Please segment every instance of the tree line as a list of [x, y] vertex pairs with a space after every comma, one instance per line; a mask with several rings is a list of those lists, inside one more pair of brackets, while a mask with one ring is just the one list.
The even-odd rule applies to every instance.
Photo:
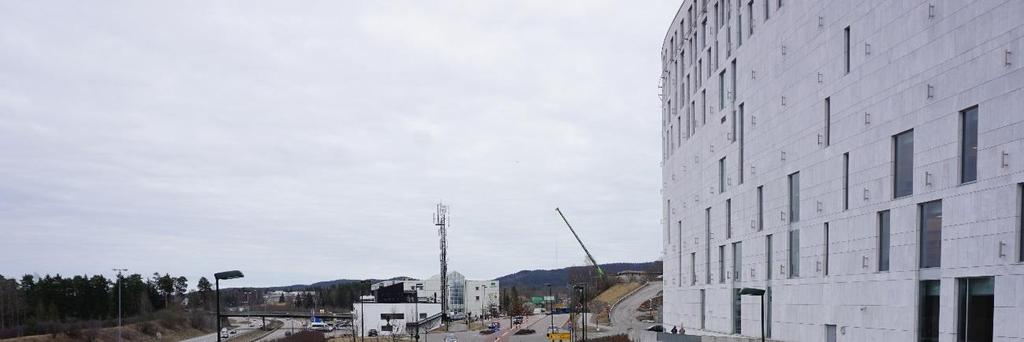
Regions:
[[[44, 323], [86, 321], [112, 321], [118, 317], [118, 286], [121, 288], [121, 308], [123, 317], [131, 317], [154, 312], [175, 304], [175, 299], [184, 299], [188, 288], [188, 281], [186, 277], [154, 273], [149, 279], [137, 274], [108, 278], [102, 275], [78, 275], [67, 277], [58, 274], [41, 276], [25, 275], [18, 279], [0, 276], [0, 338], [13, 334], [17, 336], [38, 333], [36, 327]], [[204, 278], [199, 281], [200, 292], [204, 292], [203, 282], [210, 293], [209, 282]]]

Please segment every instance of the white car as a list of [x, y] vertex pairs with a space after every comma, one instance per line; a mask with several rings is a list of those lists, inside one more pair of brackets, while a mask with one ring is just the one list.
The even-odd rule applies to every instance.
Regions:
[[222, 328], [220, 333], [220, 337], [223, 338], [227, 338], [230, 336], [228, 331], [227, 328]]

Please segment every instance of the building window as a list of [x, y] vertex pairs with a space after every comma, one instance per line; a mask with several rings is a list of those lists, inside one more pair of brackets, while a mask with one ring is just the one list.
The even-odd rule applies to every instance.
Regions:
[[480, 301], [480, 296], [475, 296], [475, 300], [478, 301]]
[[742, 12], [740, 8], [737, 8], [737, 47], [742, 46], [743, 39], [742, 38], [742, 16], [741, 12]]
[[958, 286], [957, 323], [957, 342], [993, 341], [994, 315], [994, 277], [978, 277], [976, 278], [963, 278], [957, 279]]
[[695, 264], [696, 260], [695, 257], [696, 253], [692, 252], [690, 256], [691, 256], [690, 261], [691, 279], [690, 284], [691, 286], [696, 284], [696, 277]]
[[777, 0], [777, 9], [782, 7], [783, 5], [783, 0]]
[[937, 342], [939, 334], [940, 293], [940, 280], [925, 280], [921, 282], [919, 302], [919, 317], [918, 342]]
[[1019, 186], [1020, 197], [1019, 204], [1020, 211], [1018, 217], [1018, 233], [1019, 243], [1018, 247], [1019, 261], [1024, 262], [1024, 183], [1021, 183]]
[[799, 222], [800, 216], [800, 200], [799, 177], [799, 172], [788, 175], [789, 185], [789, 222], [792, 223]]
[[726, 158], [724, 157], [719, 160], [719, 193], [724, 193], [726, 185], [725, 176]]
[[825, 221], [823, 229], [823, 260], [822, 271], [825, 276], [829, 275], [830, 247], [830, 243], [829, 234], [830, 232], [829, 227], [829, 223]]
[[744, 154], [745, 150], [744, 141], [745, 136], [744, 121], [744, 105], [742, 102], [738, 107], [738, 120], [736, 126], [738, 126], [738, 138], [739, 142], [738, 161], [738, 183], [743, 185], [744, 179]]
[[826, 324], [825, 327], [825, 341], [828, 342], [836, 342], [837, 340], [837, 332], [836, 325], [830, 324]]
[[849, 209], [849, 152], [843, 154], [843, 209], [844, 211]]
[[942, 202], [940, 200], [919, 204], [920, 216], [920, 252], [921, 268], [941, 267], [942, 213]]
[[731, 127], [730, 138], [731, 142], [735, 142], [737, 138], [737, 112], [738, 111], [734, 110], [731, 113]]
[[961, 111], [961, 150], [960, 152], [961, 156], [960, 165], [961, 183], [971, 182], [977, 180], [977, 163], [978, 141], [978, 108], [977, 106]]
[[754, 26], [753, 5], [753, 0], [750, 0], [747, 4], [747, 12], [749, 20], [748, 21], [748, 36], [752, 36], [754, 32]]
[[732, 323], [732, 333], [737, 335], [742, 334], [741, 326], [743, 321], [741, 320], [742, 314], [742, 305], [741, 300], [742, 296], [740, 294], [741, 289], [737, 288], [732, 290], [733, 298], [733, 314], [734, 312]]
[[824, 126], [823, 143], [825, 147], [830, 146], [830, 136], [831, 122], [830, 115], [831, 117], [830, 104], [830, 97], [826, 97], [824, 101]]
[[893, 184], [894, 190], [894, 198], [897, 198], [913, 194], [913, 163], [914, 141], [913, 130], [909, 130], [902, 133], [895, 135], [893, 139], [894, 143], [894, 180]]
[[676, 131], [677, 141], [677, 146], [681, 146], [683, 134], [682, 133], [682, 125], [681, 121], [682, 117], [681, 115], [677, 117]]
[[725, 283], [726, 276], [725, 271], [725, 245], [719, 245], [719, 283]]
[[764, 220], [763, 197], [763, 185], [757, 187], [756, 190], [757, 220], [756, 218], [757, 230], [762, 231], [764, 227]]
[[851, 45], [850, 28], [848, 25], [844, 30], [844, 74], [848, 74], [851, 69]]
[[737, 88], [737, 60], [733, 59], [730, 66], [731, 78], [731, 93], [730, 102], [735, 103], [738, 97]]
[[768, 233], [765, 238], [765, 249], [766, 267], [765, 271], [766, 273], [766, 279], [772, 279], [773, 257], [773, 243], [772, 239], [773, 235]]
[[725, 99], [726, 95], [725, 90], [725, 75], [726, 71], [724, 68], [719, 74], [719, 83], [720, 87], [719, 108], [720, 110], [725, 108]]
[[741, 281], [742, 275], [742, 242], [736, 242], [732, 244], [733, 250], [733, 271], [733, 278], [735, 282]]
[[763, 0], [764, 10], [764, 20], [767, 21], [770, 17], [770, 8], [769, 1], [771, 0]]
[[[683, 268], [682, 263], [683, 258], [682, 243], [681, 244], [682, 238], [682, 220], [677, 221], [677, 248], [679, 248], [678, 259], [678, 277], [681, 278], [682, 276], [682, 272]], [[681, 281], [680, 284], [681, 286]]]
[[799, 229], [789, 231], [789, 256], [788, 260], [789, 264], [789, 278], [794, 278], [799, 277], [800, 265], [799, 261], [800, 257], [800, 238]]
[[878, 250], [878, 271], [888, 271], [890, 268], [890, 253], [891, 241], [890, 214], [889, 210], [878, 212], [878, 225], [879, 229]]
[[702, 125], [707, 123], [707, 108], [708, 107], [706, 101], [706, 90], [708, 89], [702, 89], [701, 93], [702, 109]]
[[717, 2], [714, 5], [714, 10], [716, 17], [715, 16], [717, 26], [720, 27], [723, 23], [722, 16], [720, 10], [720, 6]]
[[726, 238], [728, 239], [732, 237], [732, 224], [731, 213], [732, 215], [731, 206], [731, 199], [727, 199], [725, 203], [726, 219]]
[[711, 231], [710, 224], [711, 208], [709, 207], [705, 209], [705, 246], [706, 256], [705, 260], [706, 284], [711, 284], [712, 280], [710, 270], [711, 264], [710, 260], [711, 250], [710, 239]]

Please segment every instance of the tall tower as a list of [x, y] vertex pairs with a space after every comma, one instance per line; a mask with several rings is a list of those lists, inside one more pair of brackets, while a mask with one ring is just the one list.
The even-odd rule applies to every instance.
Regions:
[[447, 246], [446, 240], [447, 228], [449, 224], [448, 207], [442, 203], [438, 203], [436, 207], [436, 211], [434, 215], [434, 224], [437, 228], [440, 239], [440, 282], [442, 321], [447, 323], [449, 310], [447, 268], [446, 250]]

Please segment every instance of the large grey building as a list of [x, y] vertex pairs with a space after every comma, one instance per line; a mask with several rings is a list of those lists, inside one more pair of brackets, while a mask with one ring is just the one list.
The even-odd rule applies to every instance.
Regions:
[[661, 81], [663, 153], [664, 323], [743, 336], [761, 336], [760, 298], [738, 295], [743, 287], [767, 289], [765, 325], [772, 340], [796, 341], [1024, 341], [1024, 259], [1021, 223], [1024, 151], [1024, 1], [899, 0], [829, 1], [787, 0], [684, 0], [664, 38]]

